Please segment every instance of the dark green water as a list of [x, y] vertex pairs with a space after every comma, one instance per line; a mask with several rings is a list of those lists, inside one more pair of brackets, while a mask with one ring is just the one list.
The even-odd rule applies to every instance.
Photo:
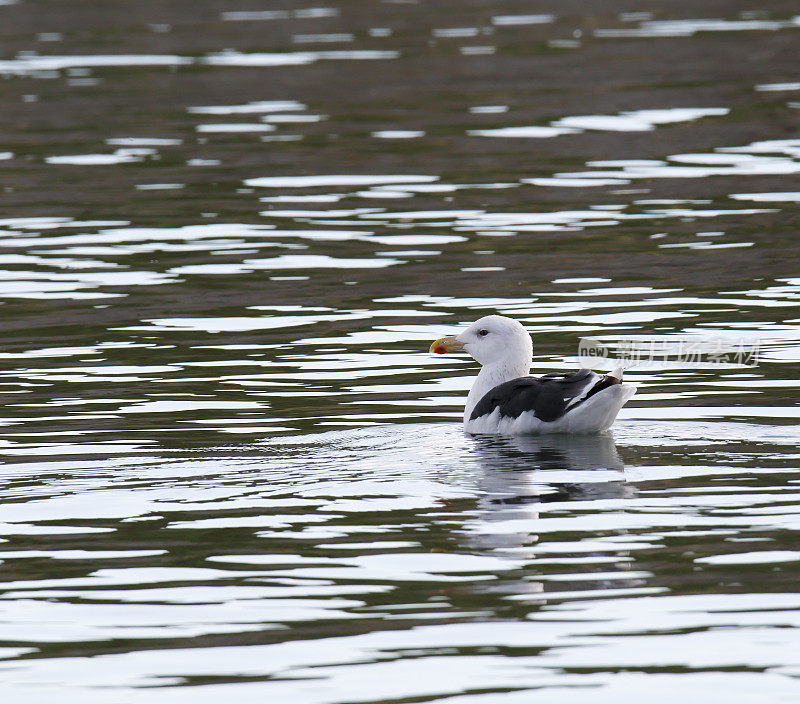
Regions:
[[[0, 689], [4, 701], [116, 704], [237, 701], [341, 704], [704, 701], [722, 694], [729, 703], [791, 701], [800, 694], [798, 387], [800, 273], [797, 263], [800, 157], [797, 7], [793, 3], [471, 2], [194, 3], [0, 0], [0, 389], [4, 404], [0, 445]], [[608, 437], [466, 437], [458, 421], [476, 365], [466, 358], [431, 358], [430, 341], [494, 311], [520, 319], [534, 336], [534, 373], [578, 367], [581, 338], [638, 352], [626, 377], [640, 386]]]

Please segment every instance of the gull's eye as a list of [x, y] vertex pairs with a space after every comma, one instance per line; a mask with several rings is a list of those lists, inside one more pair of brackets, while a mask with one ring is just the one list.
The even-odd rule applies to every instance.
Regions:
[[479, 337], [480, 336], [483, 337], [487, 335], [488, 335], [488, 331], [485, 329], [483, 329], [478, 332]]

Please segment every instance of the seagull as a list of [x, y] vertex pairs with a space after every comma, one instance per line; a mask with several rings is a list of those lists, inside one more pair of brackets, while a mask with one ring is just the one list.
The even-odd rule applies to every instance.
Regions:
[[528, 376], [532, 360], [533, 347], [530, 335], [517, 320], [498, 315], [488, 315], [478, 320], [457, 336], [443, 337], [432, 343], [430, 351], [437, 354], [465, 351], [482, 365], [467, 397], [464, 415], [466, 432], [511, 435], [546, 433], [593, 433], [608, 430], [621, 408], [637, 392], [634, 385], [622, 383], [622, 369], [618, 368], [609, 374], [602, 375], [587, 369], [563, 373], [552, 373], [539, 377]]

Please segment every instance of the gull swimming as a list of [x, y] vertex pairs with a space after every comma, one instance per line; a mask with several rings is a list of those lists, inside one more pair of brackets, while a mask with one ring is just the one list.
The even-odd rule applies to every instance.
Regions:
[[498, 315], [490, 315], [481, 318], [458, 335], [438, 339], [430, 347], [431, 353], [442, 354], [450, 352], [465, 351], [481, 364], [481, 370], [472, 385], [465, 404], [464, 421], [466, 432], [512, 435], [539, 433], [594, 433], [608, 430], [622, 407], [637, 391], [634, 385], [622, 383], [621, 367], [605, 375], [586, 369], [566, 373], [557, 372], [538, 377], [528, 376], [532, 362], [533, 346], [530, 335], [517, 320]]

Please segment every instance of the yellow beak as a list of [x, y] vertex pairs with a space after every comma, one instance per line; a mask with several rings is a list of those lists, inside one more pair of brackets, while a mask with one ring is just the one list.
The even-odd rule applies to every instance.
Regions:
[[464, 350], [464, 345], [457, 340], [455, 336], [450, 336], [441, 338], [433, 342], [430, 348], [430, 353], [442, 354]]

